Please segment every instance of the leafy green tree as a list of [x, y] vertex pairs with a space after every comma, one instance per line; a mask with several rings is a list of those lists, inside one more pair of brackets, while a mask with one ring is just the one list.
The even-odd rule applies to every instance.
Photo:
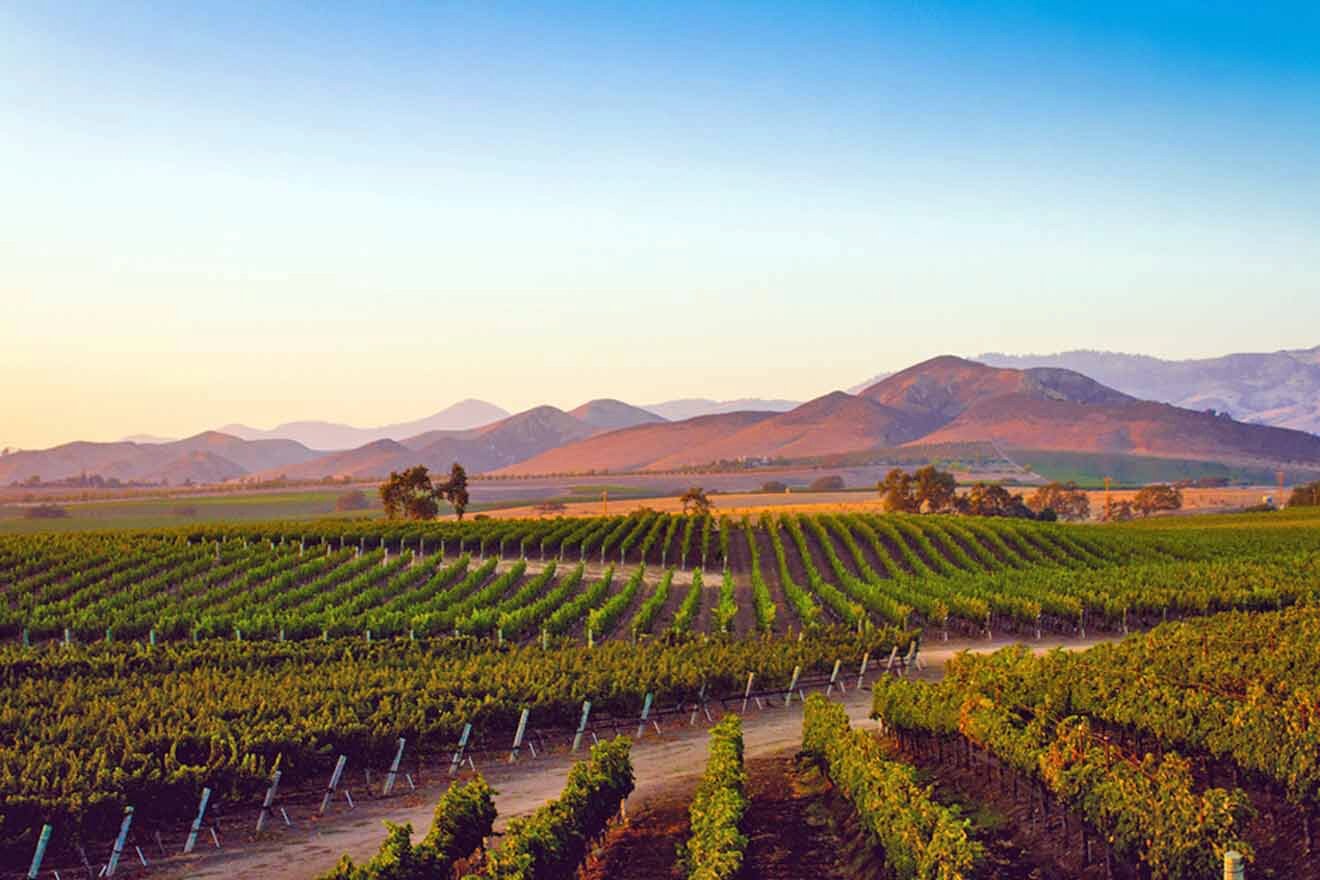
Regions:
[[1011, 494], [1003, 485], [978, 482], [970, 490], [967, 495], [960, 499], [959, 507], [962, 512], [976, 516], [1034, 518], [1032, 511], [1026, 504], [1020, 494]]
[[1038, 516], [1052, 510], [1061, 520], [1084, 520], [1090, 517], [1090, 497], [1072, 481], [1066, 483], [1055, 481], [1040, 487], [1027, 499], [1027, 504]]
[[1144, 516], [1148, 516], [1156, 512], [1182, 509], [1183, 499], [1181, 490], [1167, 484], [1153, 484], [1142, 488], [1137, 493], [1132, 502], [1133, 509]]
[[411, 519], [425, 520], [435, 518], [438, 512], [438, 506], [435, 489], [425, 466], [418, 465], [401, 472], [391, 472], [389, 479], [381, 485], [379, 490], [386, 516], [391, 519], [402, 516]]
[[884, 480], [879, 483], [877, 487], [881, 495], [884, 508], [889, 512], [917, 512], [919, 505], [916, 497], [913, 477], [901, 468], [895, 468], [888, 472]]
[[913, 474], [912, 481], [917, 509], [935, 513], [955, 509], [957, 483], [955, 477], [950, 473], [938, 470], [931, 464], [919, 469]]
[[837, 475], [830, 475], [821, 477], [815, 480], [809, 485], [808, 490], [814, 492], [820, 492], [841, 491], [846, 487], [843, 478]]
[[436, 487], [436, 493], [443, 498], [454, 508], [457, 519], [461, 521], [469, 501], [469, 495], [467, 487], [468, 480], [465, 470], [459, 463], [455, 462], [451, 467], [450, 475], [447, 481]]
[[691, 487], [680, 497], [684, 514], [694, 513], [699, 516], [704, 516], [710, 513], [712, 505], [703, 488], [699, 487]]
[[1316, 482], [1296, 487], [1292, 491], [1287, 506], [1291, 507], [1312, 506], [1320, 506], [1320, 482]]

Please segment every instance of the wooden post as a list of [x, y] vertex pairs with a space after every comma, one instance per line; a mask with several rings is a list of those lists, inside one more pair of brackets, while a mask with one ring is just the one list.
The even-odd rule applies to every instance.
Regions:
[[466, 723], [460, 737], [457, 749], [454, 753], [449, 775], [452, 777], [456, 776], [461, 765], [464, 752], [469, 739], [472, 727], [471, 723]]
[[591, 705], [591, 701], [586, 700], [583, 704], [580, 722], [574, 738], [571, 751], [576, 753], [580, 746], [588, 722]]
[[648, 692], [645, 696], [637, 733], [635, 738], [640, 739], [643, 735], [647, 720], [648, 719], [653, 700], [653, 693]]
[[869, 651], [865, 653], [860, 665], [857, 689], [861, 689], [863, 685], [869, 661]]
[[38, 877], [41, 865], [53, 831], [53, 827], [49, 824], [45, 824], [42, 829], [27, 876], [30, 880], [34, 880]]
[[384, 796], [388, 796], [392, 790], [403, 754], [406, 743], [406, 738], [400, 737], [398, 743], [398, 748], [385, 782], [382, 793]]
[[797, 665], [794, 669], [790, 683], [785, 698], [785, 707], [789, 706], [791, 702], [792, 692], [796, 689], [801, 669], [801, 665]]
[[749, 700], [755, 675], [754, 672], [749, 672], [742, 705], [742, 714], [746, 714], [748, 702]]
[[105, 876], [110, 877], [114, 875], [124, 848], [132, 821], [134, 808], [126, 805], [120, 830], [105, 870]]
[[516, 762], [524, 737], [530, 710], [525, 707], [522, 711], [509, 758], [509, 763]]
[[1242, 855], [1235, 851], [1227, 851], [1224, 857], [1224, 880], [1245, 880], [1245, 872], [1244, 861]]
[[193, 822], [183, 850], [185, 854], [192, 852], [195, 846], [197, 838], [211, 794], [211, 788], [205, 787], [202, 792], [199, 804], [198, 812]]
[[319, 815], [324, 815], [328, 809], [331, 801], [346, 765], [347, 759], [347, 755], [340, 755], [324, 796], [319, 811]]
[[833, 689], [837, 684], [843, 693], [843, 684], [838, 678], [841, 664], [841, 660], [836, 659], [826, 692], [827, 696], [831, 694]]
[[256, 832], [259, 833], [263, 830], [265, 822], [276, 797], [281, 776], [283, 771], [276, 770], [273, 774], [270, 785], [267, 790], [257, 822], [256, 827]]

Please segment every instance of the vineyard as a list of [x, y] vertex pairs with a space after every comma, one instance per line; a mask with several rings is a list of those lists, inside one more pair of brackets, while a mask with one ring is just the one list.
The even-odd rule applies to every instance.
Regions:
[[[803, 749], [888, 873], [916, 877], [982, 877], [989, 850], [969, 824], [925, 790], [920, 774], [988, 766], [1043, 829], [1053, 824], [1094, 858], [1076, 871], [1133, 864], [1150, 877], [1202, 877], [1230, 848], [1264, 864], [1279, 857], [1258, 829], [1261, 797], [1274, 797], [1309, 851], [1320, 794], [1320, 615], [1320, 519], [1296, 513], [1090, 527], [946, 516], [793, 513], [746, 518], [673, 516], [643, 511], [629, 516], [421, 523], [343, 520], [128, 532], [30, 535], [0, 540], [0, 862], [27, 860], [43, 824], [56, 828], [52, 850], [65, 859], [106, 845], [130, 805], [139, 835], [178, 824], [206, 790], [214, 809], [255, 809], [276, 779], [290, 798], [317, 791], [340, 762], [382, 774], [406, 752], [405, 770], [508, 752], [515, 733], [536, 750], [577, 734], [633, 733], [649, 717], [697, 718], [811, 687], [832, 692], [841, 667], [873, 682], [874, 714], [887, 736], [875, 739], [814, 695], [806, 708]], [[691, 820], [700, 835], [686, 850], [693, 875], [718, 877], [743, 860], [742, 810], [751, 810], [739, 727], [716, 728], [703, 801], [720, 805], [720, 821]], [[1036, 655], [1023, 648], [957, 658], [939, 685], [895, 675], [922, 642], [1103, 634], [1115, 640], [1083, 652]], [[553, 811], [531, 823], [542, 837], [559, 822], [586, 823], [584, 842], [603, 836], [618, 802], [597, 809], [574, 794], [572, 817]], [[472, 854], [470, 834], [458, 852], [393, 831], [387, 849], [450, 864]], [[519, 876], [517, 865], [548, 856], [509, 841], [484, 867], [489, 876]], [[579, 784], [632, 789], [619, 768]], [[490, 821], [476, 790], [451, 806]], [[385, 876], [346, 863], [343, 877]]]
[[802, 514], [735, 519], [641, 513], [631, 516], [406, 524], [342, 521], [129, 533], [24, 536], [0, 539], [0, 638], [40, 641], [155, 641], [427, 638], [460, 634], [522, 641], [563, 635], [579, 639], [638, 638], [670, 631], [742, 634], [784, 634], [827, 625], [925, 627], [940, 633], [1124, 631], [1183, 615], [1239, 609], [1276, 609], [1313, 595], [1320, 542], [1311, 520], [1226, 528], [1099, 528], [957, 517]]

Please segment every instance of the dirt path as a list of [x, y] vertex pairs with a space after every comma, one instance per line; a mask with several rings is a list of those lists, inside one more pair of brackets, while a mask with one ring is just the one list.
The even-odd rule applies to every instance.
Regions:
[[[343, 852], [361, 863], [373, 855], [384, 838], [383, 821], [412, 824], [415, 839], [426, 833], [435, 804], [448, 782], [442, 774], [432, 774], [433, 779], [406, 796], [379, 801], [358, 800], [357, 809], [348, 812], [339, 800], [325, 819], [312, 822], [309, 809], [293, 814], [294, 828], [279, 830], [262, 842], [231, 830], [226, 847], [154, 867], [151, 877], [217, 880], [279, 878], [286, 880], [312, 880], [332, 868]], [[683, 787], [692, 788], [706, 762], [707, 730], [704, 722], [690, 728], [685, 722], [667, 727], [657, 736], [652, 727], [634, 747], [633, 760], [638, 785], [628, 802], [630, 811], [644, 810], [649, 802], [683, 797]], [[558, 753], [514, 764], [492, 763], [478, 767], [497, 791], [498, 832], [510, 818], [528, 814], [559, 795], [574, 756]], [[751, 710], [744, 723], [745, 758], [750, 761], [767, 756], [795, 752], [801, 741], [801, 706], [796, 699], [791, 706]], [[1010, 639], [990, 641], [953, 641], [935, 644], [921, 652], [927, 666], [917, 676], [934, 681], [942, 676], [944, 663], [959, 650], [988, 651], [1013, 643]], [[870, 690], [851, 688], [842, 701], [854, 723], [865, 721], [870, 708]], [[1060, 646], [1079, 649], [1108, 639], [1052, 638], [1029, 644], [1041, 651]]]
[[844, 843], [829, 812], [824, 793], [827, 787], [818, 774], [803, 774], [795, 759], [798, 748], [794, 746], [774, 754], [747, 760], [749, 806], [743, 822], [748, 839], [744, 875], [759, 880], [787, 880], [806, 877], [821, 880], [846, 880], [853, 875], [844, 863]]

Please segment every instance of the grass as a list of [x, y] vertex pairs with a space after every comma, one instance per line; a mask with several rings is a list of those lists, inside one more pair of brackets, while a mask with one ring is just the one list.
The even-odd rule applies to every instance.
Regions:
[[[1241, 467], [1217, 462], [1097, 453], [1084, 453], [1030, 450], [1012, 450], [1008, 453], [1016, 462], [1034, 471], [1049, 480], [1074, 481], [1084, 488], [1102, 488], [1105, 476], [1112, 477], [1115, 487], [1135, 487], [1157, 482], [1172, 482], [1205, 478], [1223, 478], [1236, 485], [1272, 485], [1276, 479], [1276, 470], [1260, 467]], [[1315, 479], [1314, 473], [1287, 471], [1286, 478], [1290, 484]]]
[[0, 506], [0, 534], [16, 534], [40, 532], [64, 532], [109, 529], [142, 529], [185, 525], [196, 522], [232, 522], [289, 519], [311, 519], [338, 516], [358, 516], [379, 513], [379, 506], [371, 492], [366, 493], [373, 508], [363, 511], [335, 512], [335, 502], [347, 490], [317, 490], [148, 499], [57, 503], [70, 514], [65, 518], [47, 519], [26, 519], [24, 505], [11, 504]]

